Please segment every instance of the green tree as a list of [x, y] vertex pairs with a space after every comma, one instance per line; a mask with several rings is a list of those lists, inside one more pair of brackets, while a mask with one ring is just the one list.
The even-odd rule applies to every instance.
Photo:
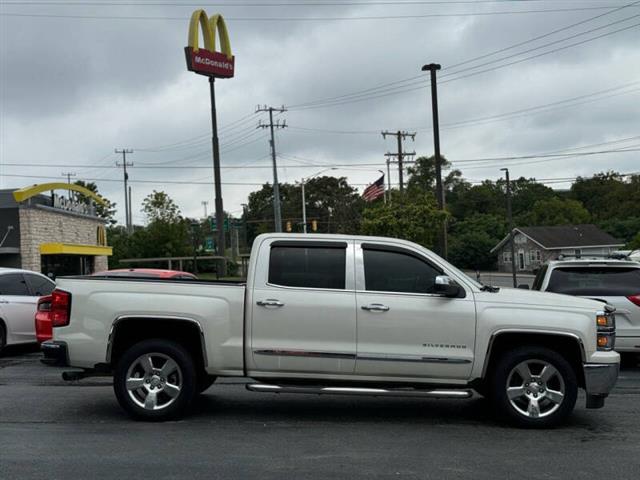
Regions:
[[377, 202], [366, 207], [363, 214], [361, 233], [368, 235], [375, 235], [406, 239], [422, 245], [428, 248], [433, 248], [443, 221], [447, 216], [446, 212], [438, 210], [434, 196], [429, 193], [423, 193], [412, 196], [406, 195], [400, 195], [396, 193], [390, 203]]
[[[319, 233], [358, 233], [364, 202], [354, 187], [350, 186], [345, 177], [320, 176], [307, 181], [305, 188], [305, 194], [308, 230], [313, 219], [317, 222]], [[273, 196], [273, 184], [264, 184], [261, 189], [250, 193], [246, 214], [249, 242], [259, 234], [274, 231]], [[293, 232], [302, 232], [302, 204], [301, 185], [284, 183], [279, 185], [281, 203], [282, 229], [286, 229], [287, 222], [291, 223]]]
[[153, 190], [154, 191], [143, 200], [142, 211], [150, 224], [159, 221], [173, 223], [177, 222], [180, 218], [180, 210], [171, 197], [164, 192]]
[[449, 260], [460, 268], [471, 269], [492, 269], [495, 265], [496, 255], [490, 253], [491, 249], [502, 240], [508, 231], [505, 217], [491, 214], [477, 214], [462, 220], [454, 220], [450, 227], [450, 237]]
[[545, 226], [575, 224], [584, 224], [590, 222], [591, 217], [589, 213], [579, 201], [570, 199], [564, 200], [556, 197], [546, 200], [539, 200], [534, 203], [531, 213], [531, 225]]
[[[108, 225], [115, 225], [116, 221], [114, 217], [116, 210], [116, 203], [103, 197], [105, 204], [96, 203], [96, 215], [106, 220]], [[94, 193], [99, 194], [97, 186], [94, 182], [86, 182], [79, 180], [73, 183], [86, 188]]]

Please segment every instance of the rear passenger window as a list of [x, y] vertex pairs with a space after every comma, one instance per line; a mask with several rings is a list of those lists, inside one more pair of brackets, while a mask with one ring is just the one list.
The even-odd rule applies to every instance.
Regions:
[[32, 295], [37, 296], [43, 296], [50, 295], [53, 290], [55, 286], [54, 282], [45, 277], [31, 274], [25, 274], [25, 277], [29, 285]]
[[330, 289], [345, 289], [345, 275], [346, 247], [336, 248], [297, 246], [272, 246], [270, 255], [269, 270], [269, 283], [283, 286]]

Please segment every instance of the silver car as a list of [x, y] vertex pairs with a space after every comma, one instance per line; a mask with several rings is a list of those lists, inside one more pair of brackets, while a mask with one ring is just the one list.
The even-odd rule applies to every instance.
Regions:
[[6, 345], [35, 342], [35, 316], [38, 298], [50, 294], [55, 287], [55, 283], [44, 275], [32, 271], [8, 268], [0, 268], [0, 353]]
[[584, 297], [605, 301], [616, 308], [616, 341], [615, 350], [619, 352], [629, 352], [640, 353], [640, 263], [634, 261], [603, 258], [599, 259], [577, 259], [552, 261], [542, 267], [537, 274], [532, 289]]

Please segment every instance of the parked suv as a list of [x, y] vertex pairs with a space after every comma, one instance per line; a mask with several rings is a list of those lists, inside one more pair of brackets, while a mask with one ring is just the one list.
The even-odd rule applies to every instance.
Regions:
[[0, 268], [0, 353], [6, 345], [36, 342], [34, 319], [38, 298], [50, 294], [55, 287], [55, 283], [42, 274], [26, 270], [6, 268]]
[[552, 261], [542, 267], [536, 276], [532, 289], [537, 290], [579, 296], [603, 301], [615, 307], [616, 329], [616, 339], [615, 350], [619, 352], [629, 352], [640, 353], [640, 263], [627, 260], [607, 258], [585, 258], [583, 259], [567, 259]]

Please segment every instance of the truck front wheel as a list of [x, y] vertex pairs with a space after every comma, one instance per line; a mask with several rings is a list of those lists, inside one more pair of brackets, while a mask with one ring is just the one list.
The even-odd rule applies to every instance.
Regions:
[[575, 373], [571, 365], [563, 356], [548, 348], [531, 346], [517, 348], [503, 354], [497, 363], [491, 379], [490, 390], [491, 398], [500, 416], [505, 416], [509, 422], [522, 427], [544, 428], [554, 426], [564, 421], [572, 412], [576, 402], [578, 386]]
[[194, 362], [190, 354], [178, 343], [162, 339], [152, 339], [140, 342], [129, 348], [118, 361], [114, 376], [114, 390], [119, 403], [133, 417], [144, 420], [159, 421], [180, 417], [188, 409], [197, 391], [197, 377]]

